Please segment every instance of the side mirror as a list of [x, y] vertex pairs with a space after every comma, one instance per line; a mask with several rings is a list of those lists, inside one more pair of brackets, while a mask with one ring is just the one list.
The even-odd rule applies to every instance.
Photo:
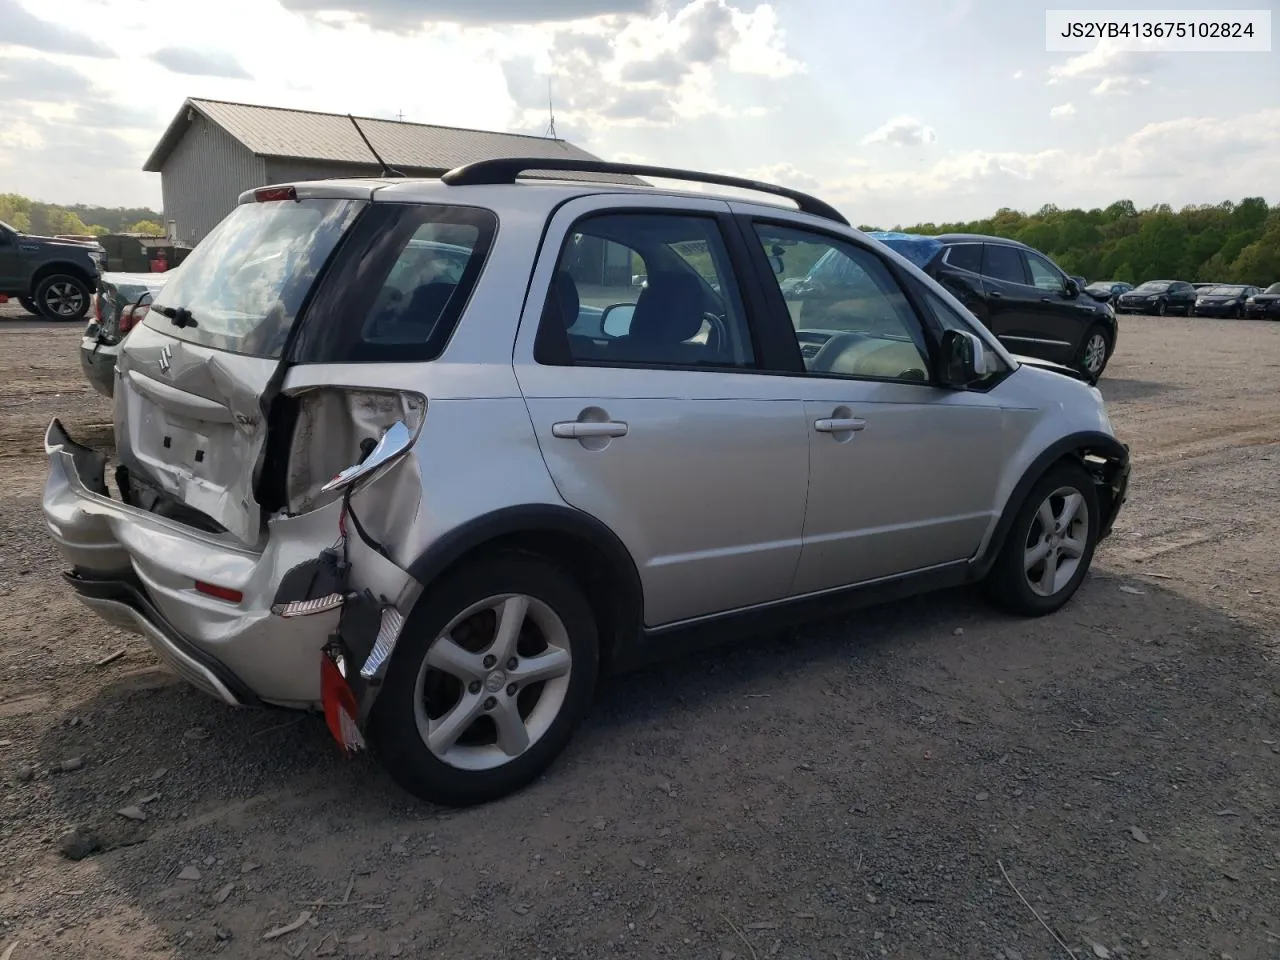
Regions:
[[974, 333], [952, 329], [948, 329], [943, 334], [941, 355], [942, 363], [941, 380], [945, 385], [954, 389], [962, 389], [989, 373], [985, 346], [982, 340]]
[[1087, 284], [1083, 277], [1067, 277], [1064, 284], [1066, 297], [1073, 298], [1078, 297], [1081, 291]]
[[385, 430], [381, 438], [361, 460], [345, 469], [322, 487], [321, 492], [328, 492], [353, 486], [366, 479], [404, 454], [410, 449], [413, 439], [411, 432], [403, 421], [398, 421]]
[[611, 337], [618, 337], [627, 336], [635, 309], [635, 304], [621, 303], [608, 306], [603, 312], [601, 322], [601, 328], [605, 335]]

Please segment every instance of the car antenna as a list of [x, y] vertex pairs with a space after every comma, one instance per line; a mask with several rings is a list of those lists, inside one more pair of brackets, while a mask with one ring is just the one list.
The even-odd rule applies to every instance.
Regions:
[[378, 162], [381, 168], [382, 174], [387, 177], [405, 177], [404, 173], [389, 166], [383, 158], [379, 155], [353, 115], [347, 114], [356, 130], [373, 156]]

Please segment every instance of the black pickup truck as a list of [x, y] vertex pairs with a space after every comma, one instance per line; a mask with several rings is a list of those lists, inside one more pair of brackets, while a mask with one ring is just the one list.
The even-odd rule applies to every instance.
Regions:
[[30, 312], [50, 320], [74, 322], [83, 318], [88, 310], [105, 262], [105, 249], [97, 242], [79, 241], [26, 235], [0, 221], [0, 294], [15, 298]]

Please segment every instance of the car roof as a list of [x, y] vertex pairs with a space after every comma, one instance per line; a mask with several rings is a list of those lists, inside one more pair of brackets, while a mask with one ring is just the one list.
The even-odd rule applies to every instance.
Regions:
[[[705, 190], [675, 188], [652, 185], [634, 185], [605, 181], [557, 180], [542, 176], [535, 178], [521, 178], [514, 183], [450, 185], [439, 178], [388, 178], [382, 177], [287, 181], [245, 191], [238, 197], [241, 204], [253, 202], [258, 190], [293, 187], [301, 198], [345, 197], [383, 202], [416, 203], [445, 203], [496, 209], [551, 210], [570, 200], [599, 195], [680, 197], [705, 201], [715, 200], [796, 214], [813, 222], [836, 223], [799, 210], [785, 199], [765, 193], [757, 194], [709, 184]], [[838, 222], [839, 227], [849, 229], [847, 224]]]
[[1035, 252], [1034, 248], [1018, 241], [1007, 238], [986, 235], [963, 233], [949, 233], [935, 236], [934, 238], [946, 244], [971, 242], [976, 243], [989, 243], [1005, 245]]

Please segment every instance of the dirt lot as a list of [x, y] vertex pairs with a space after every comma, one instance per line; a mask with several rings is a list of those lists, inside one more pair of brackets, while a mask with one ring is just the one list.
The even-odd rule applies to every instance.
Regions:
[[[663, 665], [607, 685], [588, 724], [547, 778], [507, 802], [460, 813], [423, 807], [397, 791], [371, 761], [340, 759], [317, 718], [229, 709], [173, 680], [140, 642], [87, 615], [58, 582], [59, 563], [41, 524], [42, 429], [56, 413], [81, 437], [107, 436], [110, 410], [79, 378], [76, 329], [0, 321], [0, 958], [375, 957], [982, 958], [1117, 957], [1280, 958], [1280, 509], [1280, 323], [1124, 318], [1120, 351], [1103, 381], [1117, 428], [1136, 454], [1131, 499], [1079, 596], [1059, 615], [1034, 623], [999, 617], [964, 591], [890, 607]], [[100, 824], [112, 850], [73, 863], [57, 851], [70, 828]], [[297, 930], [266, 940], [264, 934], [303, 919]], [[132, 805], [147, 818], [136, 822], [115, 812]]]

